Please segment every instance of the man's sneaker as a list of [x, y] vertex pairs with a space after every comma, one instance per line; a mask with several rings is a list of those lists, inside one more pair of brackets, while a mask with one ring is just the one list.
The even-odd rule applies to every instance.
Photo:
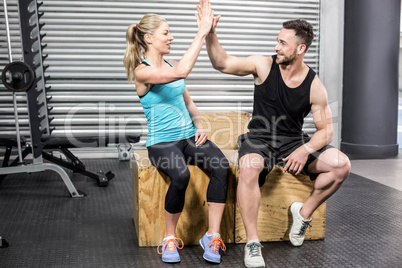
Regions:
[[244, 263], [246, 267], [254, 267], [252, 268], [258, 267], [265, 268], [265, 262], [262, 256], [261, 249], [263, 246], [258, 242], [250, 242], [252, 243], [247, 243], [245, 247], [245, 252]]
[[311, 229], [311, 218], [307, 220], [306, 220], [300, 215], [300, 211], [303, 205], [304, 204], [299, 202], [295, 202], [291, 205], [290, 210], [292, 215], [293, 221], [289, 234], [289, 239], [293, 246], [300, 246], [303, 244], [305, 232], [309, 226]]
[[[178, 252], [177, 249], [182, 249], [184, 245], [182, 240], [173, 236], [169, 236], [164, 239], [162, 243], [158, 246], [157, 250], [159, 254], [162, 254], [162, 261], [168, 263], [173, 263], [180, 262], [180, 257]], [[181, 246], [179, 246], [178, 241], [179, 239], [181, 242]], [[160, 248], [162, 245], [162, 251], [159, 250], [159, 246]]]
[[203, 258], [208, 261], [215, 263], [220, 263], [221, 261], [221, 257], [219, 253], [219, 251], [220, 247], [223, 251], [226, 251], [226, 247], [218, 233], [214, 233], [208, 236], [206, 232], [205, 234], [200, 240], [200, 244], [201, 246], [204, 250]]

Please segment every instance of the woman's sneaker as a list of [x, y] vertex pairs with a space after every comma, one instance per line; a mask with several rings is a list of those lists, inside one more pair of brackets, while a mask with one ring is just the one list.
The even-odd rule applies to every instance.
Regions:
[[294, 202], [290, 207], [290, 211], [292, 215], [293, 220], [291, 228], [289, 232], [289, 239], [293, 246], [301, 246], [303, 243], [305, 235], [305, 233], [308, 227], [312, 228], [311, 227], [311, 217], [309, 220], [305, 220], [300, 214], [300, 211], [303, 205], [303, 203], [298, 202]]
[[[177, 249], [182, 249], [184, 245], [182, 240], [173, 236], [169, 236], [164, 239], [162, 243], [158, 246], [157, 250], [159, 254], [162, 254], [162, 261], [168, 263], [173, 263], [180, 262], [180, 257]], [[181, 241], [181, 245], [180, 247], [177, 240]], [[162, 247], [162, 251], [159, 250], [160, 247]]]
[[219, 249], [226, 250], [226, 247], [218, 233], [215, 233], [209, 236], [206, 232], [205, 234], [200, 240], [200, 244], [201, 246], [204, 250], [203, 258], [208, 261], [215, 263], [220, 263], [221, 261], [221, 257], [219, 253]]
[[246, 267], [250, 267], [257, 268], [255, 267], [261, 268], [265, 267], [265, 262], [262, 256], [261, 249], [263, 246], [258, 242], [250, 242], [246, 244], [245, 249], [244, 263]]

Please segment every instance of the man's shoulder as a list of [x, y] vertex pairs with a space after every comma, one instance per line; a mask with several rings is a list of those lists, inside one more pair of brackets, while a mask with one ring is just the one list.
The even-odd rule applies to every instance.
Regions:
[[311, 104], [317, 104], [326, 105], [326, 104], [328, 101], [328, 97], [326, 89], [324, 85], [319, 78], [317, 74], [316, 74], [312, 82], [310, 92], [311, 100], [310, 98]]
[[263, 83], [268, 77], [269, 73], [270, 73], [273, 61], [273, 57], [271, 56], [257, 55], [259, 56], [254, 56], [254, 62], [256, 67], [256, 71], [257, 75], [255, 77], [255, 84], [258, 85]]

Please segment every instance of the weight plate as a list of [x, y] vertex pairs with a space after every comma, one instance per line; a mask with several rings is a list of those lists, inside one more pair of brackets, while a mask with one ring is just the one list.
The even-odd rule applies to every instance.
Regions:
[[34, 73], [31, 67], [27, 63], [16, 61], [18, 62], [12, 62], [5, 66], [2, 72], [2, 82], [7, 89], [11, 91], [18, 92], [22, 92], [26, 91], [31, 87], [33, 83], [35, 78]]

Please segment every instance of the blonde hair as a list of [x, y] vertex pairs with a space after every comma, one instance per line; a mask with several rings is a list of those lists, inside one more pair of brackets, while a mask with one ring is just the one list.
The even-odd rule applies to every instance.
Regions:
[[127, 46], [124, 57], [123, 62], [125, 67], [127, 78], [130, 83], [134, 80], [134, 71], [137, 66], [141, 64], [142, 59], [144, 58], [147, 50], [147, 45], [144, 39], [144, 34], [153, 34], [155, 30], [160, 26], [162, 22], [166, 22], [166, 20], [161, 16], [157, 14], [146, 14], [141, 20], [139, 24], [133, 24], [129, 26], [126, 32], [126, 40]]

